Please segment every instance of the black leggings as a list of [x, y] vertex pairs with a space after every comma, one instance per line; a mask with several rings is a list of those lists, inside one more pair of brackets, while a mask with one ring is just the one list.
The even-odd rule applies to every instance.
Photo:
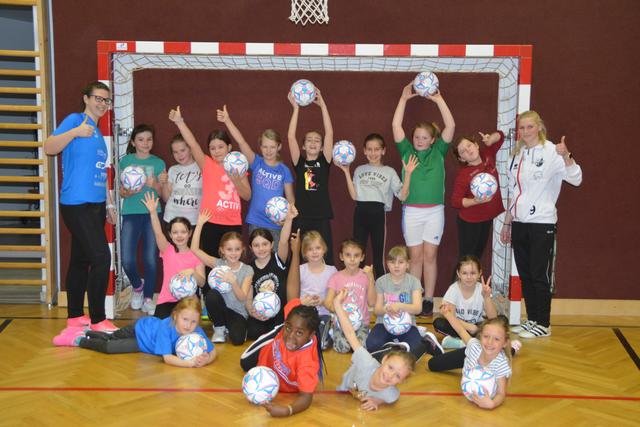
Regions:
[[250, 316], [249, 315], [247, 322], [247, 339], [254, 340], [274, 329], [278, 324], [282, 323], [282, 319], [278, 322], [278, 316], [275, 317], [266, 321], [263, 321]]
[[[432, 357], [427, 364], [428, 369], [433, 372], [439, 372], [463, 368], [464, 364], [466, 348], [460, 348], [438, 355]], [[513, 357], [516, 353], [515, 350], [512, 347], [510, 350]]]
[[536, 322], [544, 327], [548, 327], [550, 323], [551, 295], [551, 286], [556, 230], [556, 224], [523, 223], [513, 221], [512, 226], [512, 246], [516, 265], [522, 284], [522, 288], [528, 319]]
[[66, 287], [68, 303], [68, 318], [80, 317], [84, 314], [83, 310], [85, 293], [87, 294], [91, 322], [95, 324], [105, 320], [105, 299], [111, 262], [111, 256], [107, 241], [104, 227], [106, 214], [105, 203], [87, 203], [79, 205], [60, 205], [61, 214], [65, 224], [71, 233], [71, 251], [66, 281]]
[[[466, 255], [473, 255], [481, 260], [491, 232], [493, 220], [474, 223], [465, 221], [458, 216], [456, 219], [458, 231], [458, 259]], [[452, 281], [457, 281], [457, 273], [454, 268]]]
[[87, 338], [82, 338], [79, 343], [80, 347], [108, 354], [114, 354], [133, 353], [141, 351], [138, 345], [135, 332], [135, 323], [119, 329], [111, 334], [101, 332], [87, 331]]
[[371, 237], [372, 249], [372, 262], [376, 279], [385, 274], [384, 261], [385, 257], [386, 219], [386, 215], [384, 209], [384, 204], [379, 202], [357, 202], [354, 212], [353, 227], [353, 235], [354, 239], [360, 242], [366, 249], [369, 237]]
[[240, 314], [228, 308], [220, 292], [214, 289], [208, 289], [205, 298], [205, 303], [208, 315], [215, 327], [226, 327], [229, 333], [229, 337], [233, 345], [239, 345], [245, 342], [247, 334], [247, 320]]
[[[459, 335], [451, 325], [449, 321], [443, 317], [439, 317], [433, 320], [433, 326], [435, 331], [440, 333], [444, 335], [448, 335], [454, 337], [459, 337]], [[475, 334], [468, 333], [470, 334], [468, 335], [475, 336]], [[481, 323], [476, 324], [479, 326]]]
[[156, 307], [154, 313], [154, 317], [156, 317], [162, 319], [166, 318], [171, 316], [173, 310], [178, 303], [179, 302], [164, 302], [166, 303], [158, 304]]

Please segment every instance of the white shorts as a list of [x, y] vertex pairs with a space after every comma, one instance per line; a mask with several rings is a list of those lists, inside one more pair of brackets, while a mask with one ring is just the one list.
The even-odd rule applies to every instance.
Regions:
[[408, 247], [417, 246], [425, 242], [435, 245], [439, 245], [443, 234], [445, 218], [444, 215], [445, 210], [443, 205], [436, 205], [438, 206], [426, 207], [403, 206], [403, 214], [402, 225], [405, 242]]

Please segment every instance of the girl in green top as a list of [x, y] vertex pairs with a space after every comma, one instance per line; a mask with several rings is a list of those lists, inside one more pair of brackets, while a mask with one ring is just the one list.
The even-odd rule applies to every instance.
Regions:
[[421, 315], [431, 315], [433, 308], [433, 297], [437, 275], [437, 253], [444, 226], [444, 159], [454, 134], [455, 121], [444, 99], [439, 91], [433, 95], [425, 97], [437, 105], [445, 126], [441, 133], [434, 123], [421, 122], [415, 125], [411, 136], [412, 142], [408, 140], [402, 125], [407, 101], [418, 95], [412, 91], [412, 82], [404, 87], [393, 117], [392, 126], [394, 140], [403, 162], [408, 161], [409, 156], [414, 155], [418, 158], [418, 165], [412, 175], [408, 196], [403, 203], [403, 234], [410, 253], [410, 273], [419, 279], [424, 275], [424, 298]]

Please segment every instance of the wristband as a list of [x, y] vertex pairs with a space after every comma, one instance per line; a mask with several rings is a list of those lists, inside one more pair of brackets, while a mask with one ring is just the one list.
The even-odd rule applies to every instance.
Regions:
[[289, 411], [289, 416], [293, 415], [293, 409], [291, 405], [287, 405], [287, 407]]
[[107, 204], [106, 207], [106, 209], [115, 209], [115, 205], [111, 204]]

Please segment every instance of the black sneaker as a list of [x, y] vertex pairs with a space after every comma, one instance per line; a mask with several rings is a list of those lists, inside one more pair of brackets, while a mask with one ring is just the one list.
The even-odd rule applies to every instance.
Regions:
[[437, 338], [434, 334], [430, 332], [426, 332], [425, 336], [421, 338], [427, 346], [426, 352], [433, 356], [444, 354], [444, 351], [442, 347], [438, 342]]
[[433, 312], [433, 301], [423, 300], [422, 303], [422, 310], [419, 316], [426, 317], [432, 316]]

